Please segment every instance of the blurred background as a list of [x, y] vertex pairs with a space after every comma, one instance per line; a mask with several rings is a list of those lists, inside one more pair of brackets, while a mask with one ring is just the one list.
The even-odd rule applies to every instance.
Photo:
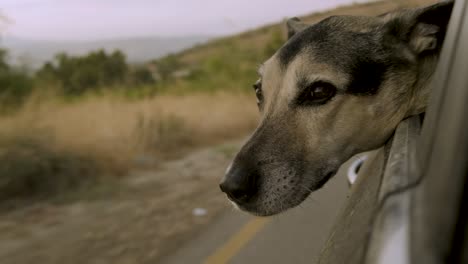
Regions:
[[[325, 240], [334, 218], [346, 197], [347, 185], [340, 175], [322, 192], [312, 197], [312, 203], [272, 220], [256, 220], [233, 210], [219, 190], [218, 183], [233, 156], [256, 125], [259, 117], [252, 85], [256, 80], [256, 68], [285, 42], [284, 18], [298, 16], [311, 23], [335, 14], [376, 15], [395, 9], [428, 4], [429, 0], [362, 1], [342, 0], [325, 1], [289, 0], [222, 1], [116, 0], [0, 0], [0, 263], [222, 263], [229, 261], [236, 263], [304, 263], [311, 262]], [[255, 232], [242, 235], [246, 222]], [[237, 234], [241, 237], [238, 243], [232, 240]]]

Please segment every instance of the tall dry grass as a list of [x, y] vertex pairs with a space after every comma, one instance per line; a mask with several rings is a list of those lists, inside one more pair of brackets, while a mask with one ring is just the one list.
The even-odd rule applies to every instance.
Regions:
[[[245, 135], [255, 127], [258, 115], [254, 100], [251, 95], [219, 93], [217, 94], [195, 94], [183, 96], [163, 95], [152, 98], [135, 101], [130, 101], [110, 96], [93, 97], [70, 103], [53, 96], [30, 100], [16, 114], [0, 117], [0, 191], [11, 196], [34, 193], [57, 192], [64, 186], [78, 184], [80, 177], [89, 178], [96, 174], [122, 175], [142, 157], [159, 160], [176, 157], [196, 147], [209, 145]], [[69, 184], [65, 178], [71, 177]]]

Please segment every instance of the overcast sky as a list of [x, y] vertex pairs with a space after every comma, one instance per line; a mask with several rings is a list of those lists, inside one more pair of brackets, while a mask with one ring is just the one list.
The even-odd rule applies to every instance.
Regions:
[[[275, 22], [287, 17], [305, 14], [355, 2], [367, 2], [365, 0], [201, 0], [0, 0], [0, 14], [9, 18], [10, 22], [6, 29], [9, 35], [31, 39], [82, 40], [121, 37], [146, 36], [220, 35], [226, 35], [242, 31], [268, 23]], [[3, 25], [2, 30], [6, 31]]]

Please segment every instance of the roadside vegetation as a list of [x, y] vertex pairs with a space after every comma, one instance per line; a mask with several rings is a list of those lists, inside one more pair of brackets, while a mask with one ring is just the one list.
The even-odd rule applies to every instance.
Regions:
[[131, 65], [126, 62], [125, 54], [119, 51], [109, 52], [98, 50], [83, 56], [73, 56], [62, 53], [33, 73], [26, 68], [8, 65], [8, 54], [6, 50], [0, 50], [0, 201], [49, 199], [83, 187], [87, 188], [107, 176], [115, 177], [127, 175], [130, 169], [140, 166], [155, 166], [162, 161], [178, 157], [198, 147], [213, 145], [244, 136], [255, 127], [258, 115], [251, 87], [256, 78], [256, 68], [259, 62], [273, 53], [283, 42], [281, 30], [275, 29], [265, 33], [263, 41], [251, 45], [240, 38], [217, 39], [213, 43], [139, 65]]

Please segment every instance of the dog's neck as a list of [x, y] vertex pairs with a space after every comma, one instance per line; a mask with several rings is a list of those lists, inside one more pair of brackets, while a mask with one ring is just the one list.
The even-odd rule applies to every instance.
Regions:
[[428, 56], [422, 60], [418, 69], [418, 78], [414, 85], [411, 99], [409, 109], [407, 115], [408, 116], [416, 115], [425, 112], [430, 98], [431, 90], [432, 86], [431, 85], [432, 78], [436, 69], [437, 64], [438, 60], [438, 54], [436, 55]]

